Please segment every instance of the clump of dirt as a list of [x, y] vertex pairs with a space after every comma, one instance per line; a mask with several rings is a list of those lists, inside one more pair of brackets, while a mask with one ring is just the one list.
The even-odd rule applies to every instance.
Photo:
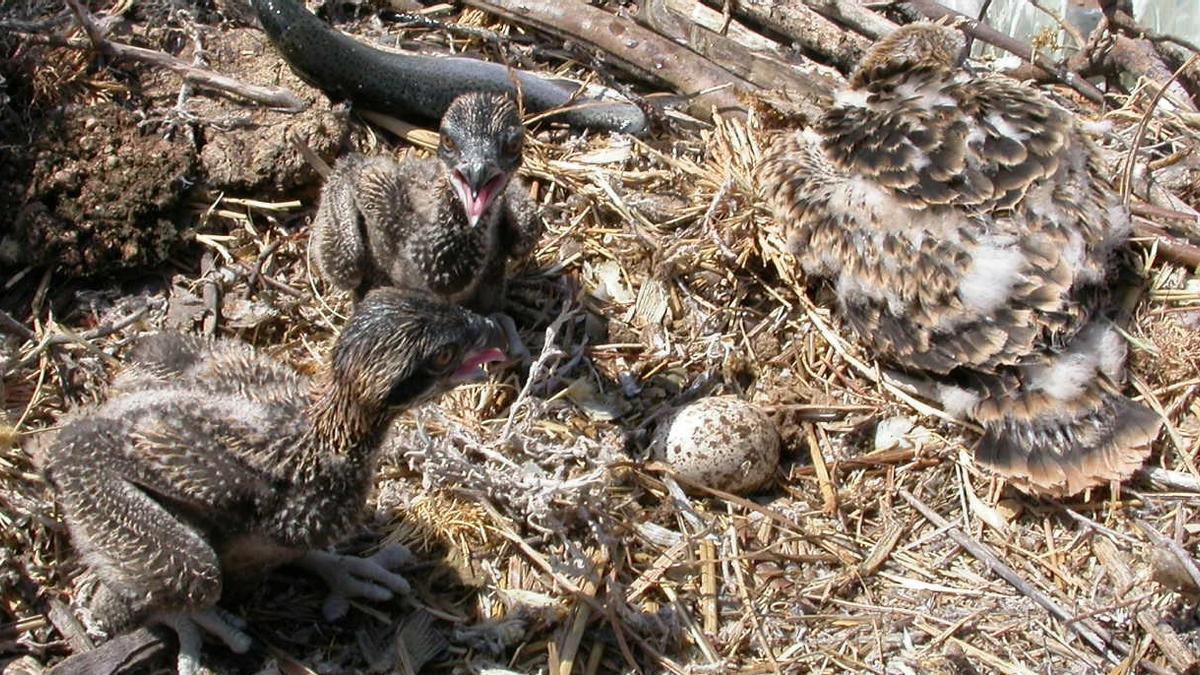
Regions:
[[[290, 71], [262, 32], [250, 29], [221, 30], [219, 39], [208, 39], [204, 56], [212, 70], [233, 76], [245, 83], [286, 87], [307, 104], [300, 113], [288, 113], [251, 105], [232, 105], [229, 99], [205, 94], [192, 96], [185, 105], [188, 113], [208, 122], [202, 126], [199, 155], [203, 184], [212, 190], [235, 194], [292, 194], [295, 190], [317, 183], [319, 177], [294, 145], [293, 139], [303, 142], [328, 161], [336, 157], [349, 140], [351, 130], [348, 112], [342, 107], [334, 106], [324, 94], [306, 84]], [[147, 93], [163, 105], [173, 105], [179, 89], [178, 79], [164, 73]], [[180, 58], [191, 58], [186, 51]]]
[[[174, 245], [187, 238], [194, 219], [184, 204], [198, 186], [210, 194], [293, 195], [320, 180], [292, 141], [297, 139], [331, 162], [348, 143], [351, 129], [348, 113], [291, 73], [261, 31], [196, 26], [204, 35], [204, 60], [211, 69], [252, 84], [286, 86], [308, 104], [299, 114], [270, 110], [213, 92], [194, 91], [179, 104], [181, 83], [176, 75], [161, 69], [140, 69], [125, 78], [131, 96], [122, 104], [102, 102], [63, 105], [14, 131], [28, 143], [0, 150], [0, 210], [15, 215], [12, 228], [0, 232], [0, 265], [54, 265], [67, 276], [99, 275], [121, 268], [152, 266], [164, 261]], [[160, 127], [149, 120], [174, 122], [176, 132], [166, 141]], [[178, 56], [191, 60], [189, 46]]]
[[84, 276], [117, 268], [157, 264], [166, 258], [172, 245], [180, 240], [186, 221], [182, 198], [188, 185], [194, 180], [197, 166], [193, 145], [185, 141], [169, 141], [156, 134], [140, 131], [134, 114], [111, 102], [84, 106], [68, 106], [41, 118], [28, 146], [0, 168], [0, 204], [8, 204], [8, 213], [16, 213], [13, 227], [0, 238], [0, 262], [11, 264], [54, 264], [69, 275]]

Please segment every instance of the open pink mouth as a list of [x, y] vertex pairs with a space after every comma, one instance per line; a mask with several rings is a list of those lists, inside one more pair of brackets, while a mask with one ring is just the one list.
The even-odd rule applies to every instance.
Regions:
[[504, 174], [498, 174], [489, 180], [476, 195], [472, 198], [471, 190], [462, 174], [456, 170], [453, 175], [455, 188], [463, 204], [469, 222], [473, 227], [489, 209], [504, 186], [506, 182]]
[[469, 355], [453, 374], [452, 379], [457, 382], [469, 381], [476, 379], [484, 374], [482, 366], [490, 363], [503, 361], [507, 358], [504, 352], [495, 348], [488, 348]]

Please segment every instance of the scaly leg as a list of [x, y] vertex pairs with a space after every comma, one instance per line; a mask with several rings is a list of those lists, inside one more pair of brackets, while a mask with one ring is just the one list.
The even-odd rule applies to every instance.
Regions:
[[389, 601], [396, 593], [408, 594], [411, 588], [405, 578], [391, 570], [411, 562], [412, 556], [407, 548], [398, 545], [385, 548], [370, 557], [363, 557], [335, 554], [323, 551], [310, 551], [298, 560], [297, 564], [317, 574], [328, 584], [330, 590], [323, 607], [323, 613], [326, 619], [332, 621], [344, 616], [349, 607], [349, 599], [362, 598], [374, 601]]

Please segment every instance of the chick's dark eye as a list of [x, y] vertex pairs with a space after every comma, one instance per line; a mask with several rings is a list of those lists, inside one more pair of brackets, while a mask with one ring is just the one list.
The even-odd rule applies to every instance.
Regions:
[[444, 135], [441, 138], [441, 144], [444, 149], [452, 152], [457, 149], [457, 144], [454, 139], [448, 136]]
[[518, 134], [512, 134], [505, 139], [503, 149], [506, 154], [516, 154], [520, 152], [522, 145], [522, 137]]
[[457, 353], [457, 349], [452, 346], [445, 346], [434, 353], [430, 360], [430, 365], [437, 370], [444, 370], [452, 365]]

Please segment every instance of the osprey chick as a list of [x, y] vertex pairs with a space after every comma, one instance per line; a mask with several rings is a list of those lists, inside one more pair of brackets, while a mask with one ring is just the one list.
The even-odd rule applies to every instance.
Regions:
[[373, 482], [376, 457], [383, 431], [398, 413], [480, 372], [478, 366], [504, 356], [490, 344], [499, 336], [492, 322], [460, 308], [421, 298], [408, 298], [395, 289], [377, 289], [363, 298], [334, 346], [328, 366], [311, 380], [245, 347], [171, 334], [152, 336], [133, 350], [134, 371], [120, 380], [116, 395], [99, 407], [76, 414], [39, 460], [59, 499], [74, 545], [101, 582], [91, 604], [94, 616], [107, 630], [118, 631], [140, 621], [159, 621], [180, 633], [179, 672], [189, 674], [198, 670], [199, 628], [212, 632], [237, 651], [246, 651], [251, 641], [216, 605], [227, 582], [292, 561], [314, 570], [331, 584], [332, 593], [324, 608], [329, 619], [345, 612], [348, 598], [386, 599], [409, 588], [403, 578], [390, 570], [401, 559], [387, 552], [364, 560], [317, 550], [337, 542], [356, 523]]
[[430, 293], [487, 314], [499, 310], [503, 299], [506, 260], [529, 254], [542, 234], [542, 221], [523, 181], [515, 175], [523, 159], [524, 129], [513, 100], [504, 94], [470, 93], [455, 99], [441, 120], [437, 157], [396, 162], [390, 158], [350, 155], [338, 161], [325, 184], [313, 226], [316, 263], [326, 280], [361, 297], [369, 289], [385, 284]]
[[1105, 481], [1125, 479], [1141, 465], [1161, 424], [1156, 414], [1118, 392], [1126, 345], [1104, 314], [1113, 252], [1127, 240], [1130, 224], [1120, 197], [1104, 182], [1098, 151], [1069, 113], [1038, 92], [1005, 76], [974, 76], [960, 67], [964, 55], [962, 34], [944, 24], [921, 23], [904, 26], [878, 43], [865, 57], [832, 105], [813, 127], [787, 136], [773, 147], [760, 169], [760, 185], [804, 272], [831, 280], [842, 316], [877, 358], [934, 380], [938, 397], [949, 412], [976, 420], [986, 429], [975, 453], [977, 461], [1034, 494], [1069, 495]]

